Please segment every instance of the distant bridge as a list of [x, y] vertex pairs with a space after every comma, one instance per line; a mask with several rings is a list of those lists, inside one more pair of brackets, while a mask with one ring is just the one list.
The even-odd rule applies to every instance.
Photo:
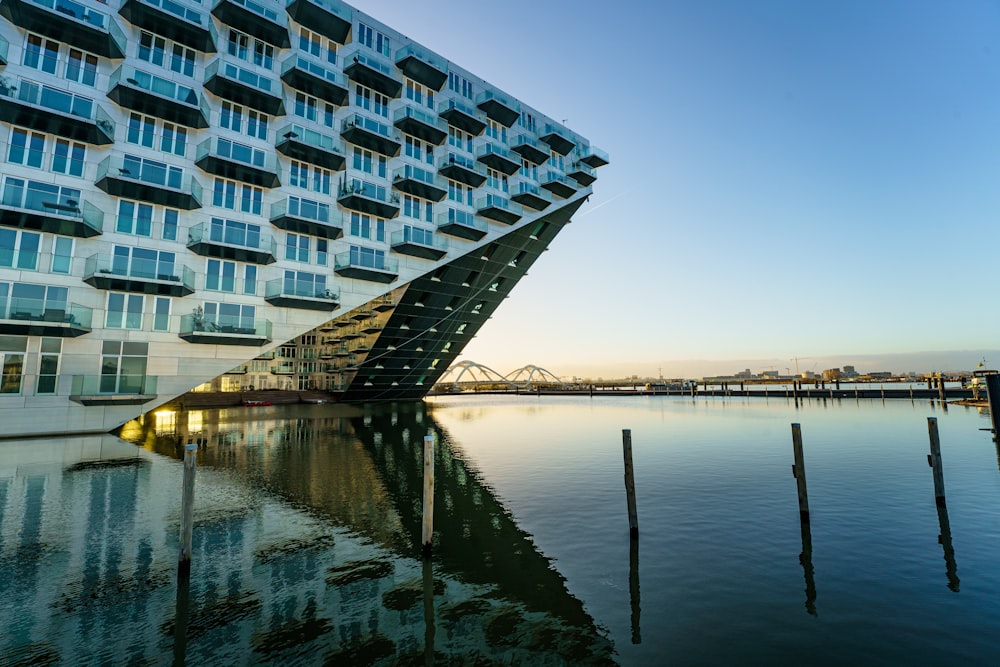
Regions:
[[503, 375], [488, 367], [473, 361], [461, 361], [448, 368], [435, 385], [438, 390], [450, 391], [501, 389], [533, 389], [539, 387], [554, 387], [563, 388], [568, 385], [546, 369], [533, 365], [527, 365]]

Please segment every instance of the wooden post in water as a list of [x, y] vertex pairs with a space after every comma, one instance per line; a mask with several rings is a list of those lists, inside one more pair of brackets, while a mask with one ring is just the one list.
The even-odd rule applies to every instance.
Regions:
[[632, 453], [631, 429], [622, 429], [625, 478], [625, 483], [627, 498], [628, 517], [629, 521], [630, 537], [638, 539], [637, 509], [636, 504], [634, 475]]
[[928, 455], [928, 464], [933, 468], [933, 476], [935, 496], [936, 503], [940, 506], [945, 505], [945, 495], [941, 455], [940, 450], [940, 442], [937, 423], [937, 419], [933, 417], [927, 418], [930, 443], [930, 455]]
[[629, 581], [630, 597], [631, 619], [631, 642], [634, 644], [641, 644], [641, 635], [640, 618], [641, 612], [640, 595], [638, 539], [630, 539], [630, 560]]
[[425, 557], [430, 556], [432, 549], [434, 494], [434, 435], [428, 435], [424, 437], [423, 494], [422, 523], [422, 552]]
[[942, 374], [938, 379], [939, 399], [943, 404], [946, 400], [945, 380]]
[[990, 411], [992, 427], [995, 441], [1000, 445], [1000, 374], [992, 373], [985, 376], [987, 388], [987, 395]]
[[816, 590], [813, 564], [812, 559], [811, 527], [809, 521], [800, 521], [800, 529], [802, 541], [802, 551], [800, 554], [800, 564], [802, 565], [804, 572], [806, 600], [805, 605], [807, 613], [813, 616], [817, 615], [815, 602], [816, 598]]
[[179, 577], [186, 577], [190, 575], [193, 530], [193, 514], [196, 461], [198, 445], [194, 443], [190, 443], [184, 446], [184, 466], [182, 488], [180, 532], [179, 538], [180, 546], [178, 566]]
[[425, 665], [434, 665], [435, 641], [434, 584], [432, 563], [430, 559], [424, 559], [423, 564], [422, 577], [424, 601], [425, 643], [424, 651]]
[[793, 423], [791, 426], [792, 430], [794, 459], [793, 474], [797, 481], [797, 489], [800, 518], [802, 522], [810, 522], [808, 501], [802, 444], [801, 428], [799, 423]]

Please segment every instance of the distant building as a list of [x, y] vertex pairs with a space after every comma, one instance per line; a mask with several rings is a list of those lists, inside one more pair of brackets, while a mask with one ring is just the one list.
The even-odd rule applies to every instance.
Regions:
[[776, 378], [780, 376], [779, 371], [775, 370], [768, 370], [760, 372], [760, 376], [764, 378]]
[[840, 369], [833, 368], [822, 371], [822, 377], [824, 381], [835, 381], [841, 379], [841, 373]]
[[869, 372], [867, 376], [874, 378], [889, 378], [893, 376], [892, 372], [886, 371], [880, 371], [876, 372]]
[[734, 377], [739, 378], [749, 378], [753, 377], [752, 373], [751, 373], [750, 369], [745, 369], [744, 371], [738, 372], [734, 374]]
[[841, 377], [848, 378], [857, 377], [858, 375], [854, 366], [852, 365], [846, 365], [842, 368]]

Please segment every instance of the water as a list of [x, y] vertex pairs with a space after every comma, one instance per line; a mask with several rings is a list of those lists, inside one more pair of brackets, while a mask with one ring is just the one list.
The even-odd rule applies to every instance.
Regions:
[[[134, 445], [110, 436], [3, 444], [0, 478], [0, 664], [170, 663], [181, 649], [189, 664], [501, 663], [506, 664], [994, 664], [1000, 652], [1000, 574], [992, 563], [1000, 548], [1000, 472], [987, 418], [971, 408], [942, 409], [927, 401], [812, 401], [663, 397], [445, 397], [418, 404], [368, 407], [293, 406], [151, 415], [121, 432]], [[181, 464], [179, 443], [200, 442], [190, 606], [178, 605], [175, 581]], [[432, 568], [419, 560], [422, 435], [437, 432], [435, 550]], [[799, 527], [789, 423], [802, 423], [812, 522], [807, 535]], [[639, 542], [629, 541], [621, 458], [621, 428], [632, 428], [640, 533]], [[927, 416], [939, 419], [948, 503], [941, 513], [935, 505], [928, 451]]]

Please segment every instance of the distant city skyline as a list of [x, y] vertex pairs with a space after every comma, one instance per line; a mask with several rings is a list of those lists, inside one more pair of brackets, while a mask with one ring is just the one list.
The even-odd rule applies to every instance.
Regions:
[[[969, 368], [996, 346], [1000, 315], [976, 285], [992, 283], [984, 255], [1000, 245], [998, 174], [1000, 170], [1000, 4], [971, 0], [949, 3], [764, 0], [760, 2], [512, 1], [502, 7], [449, 0], [363, 2], [361, 8], [408, 31], [411, 36], [581, 132], [612, 156], [590, 200], [533, 268], [461, 356], [507, 371], [530, 362], [567, 374], [609, 368], [604, 374], [665, 373], [688, 375], [686, 369], [745, 368], [748, 360], [788, 359], [795, 356], [834, 357], [861, 367], [863, 355], [913, 354], [900, 371], [935, 368], [934, 351], [962, 350], [946, 367]], [[439, 18], [460, 12], [462, 29]]]

